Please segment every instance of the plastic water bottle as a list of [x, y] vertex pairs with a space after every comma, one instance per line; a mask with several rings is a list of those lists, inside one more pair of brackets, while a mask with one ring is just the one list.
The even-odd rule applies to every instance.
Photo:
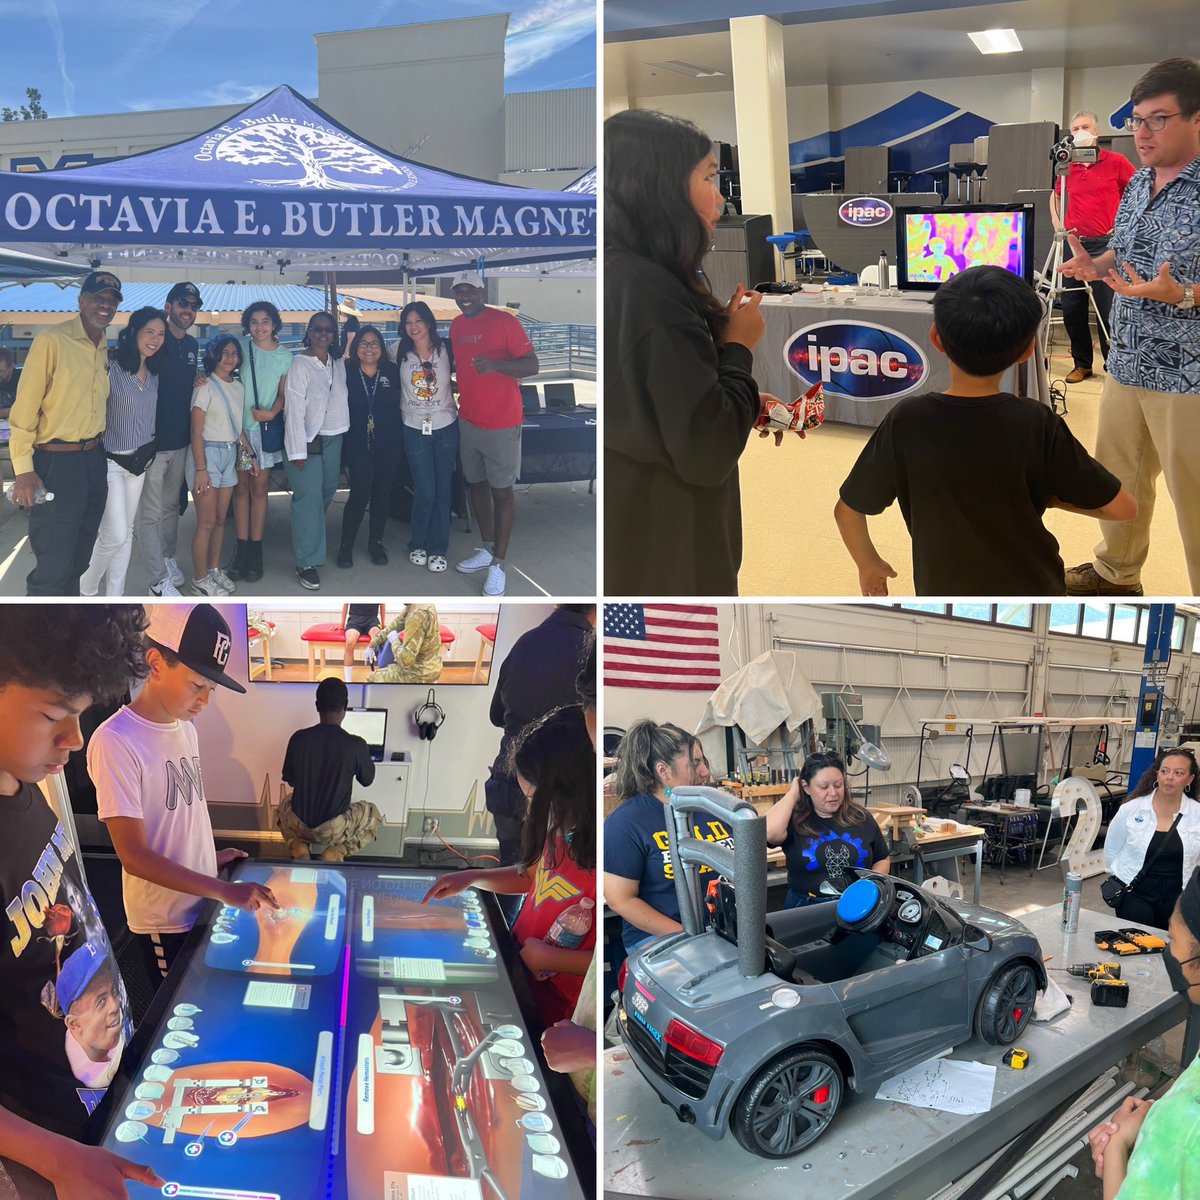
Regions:
[[[53, 501], [55, 493], [46, 491], [43, 487], [39, 487], [34, 494], [34, 505]], [[6, 498], [10, 503], [17, 504], [13, 497], [13, 486], [6, 487], [4, 493]]]
[[890, 270], [886, 251], [881, 250], [878, 261], [879, 282], [880, 296], [886, 296], [890, 294]]
[[1063, 898], [1062, 925], [1065, 932], [1069, 934], [1077, 932], [1082, 900], [1082, 888], [1083, 878], [1081, 872], [1069, 871], [1066, 877]]
[[[585, 897], [559, 914], [550, 927], [543, 940], [549, 945], [570, 949], [575, 949], [579, 947], [593, 926], [595, 902], [591, 898]], [[548, 978], [557, 972], [540, 972], [536, 977], [540, 979]]]

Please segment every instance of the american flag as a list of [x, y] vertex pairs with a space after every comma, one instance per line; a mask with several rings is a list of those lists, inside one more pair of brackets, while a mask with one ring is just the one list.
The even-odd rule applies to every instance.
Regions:
[[715, 689], [721, 682], [717, 609], [715, 605], [672, 605], [605, 604], [603, 617], [604, 685], [610, 687], [644, 688], [670, 690], [707, 691]]

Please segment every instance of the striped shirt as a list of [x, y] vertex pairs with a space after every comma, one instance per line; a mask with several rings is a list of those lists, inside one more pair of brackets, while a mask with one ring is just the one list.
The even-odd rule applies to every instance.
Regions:
[[155, 439], [158, 389], [158, 376], [148, 371], [144, 385], [115, 361], [111, 359], [109, 369], [110, 392], [107, 404], [104, 446], [107, 453], [128, 454]]

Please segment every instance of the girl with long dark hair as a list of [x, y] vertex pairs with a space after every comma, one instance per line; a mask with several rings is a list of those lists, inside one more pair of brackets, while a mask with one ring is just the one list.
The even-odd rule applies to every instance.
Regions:
[[399, 379], [395, 365], [389, 359], [381, 332], [374, 325], [361, 326], [346, 355], [346, 378], [350, 428], [344, 436], [342, 457], [349, 476], [350, 492], [344, 509], [337, 565], [343, 568], [353, 567], [353, 548], [364, 515], [369, 507], [368, 554], [375, 565], [387, 565], [388, 557], [383, 542], [393, 485], [403, 455]]
[[[573, 706], [553, 711], [524, 729], [512, 747], [511, 762], [528, 804], [519, 862], [512, 867], [458, 872], [441, 877], [427, 893], [425, 901], [453, 896], [471, 886], [501, 894], [526, 894], [512, 932], [526, 966], [535, 974], [534, 993], [546, 1026], [570, 1017], [592, 958], [596, 928], [595, 902], [596, 888], [595, 756], [581, 707]], [[569, 909], [580, 905], [592, 912], [591, 928], [574, 946], [554, 945], [545, 939], [556, 919]]]
[[877, 824], [868, 811], [853, 800], [842, 757], [832, 752], [810, 753], [788, 791], [766, 814], [768, 844], [782, 846], [787, 864], [788, 888], [785, 904], [787, 908], [834, 899], [853, 878], [847, 873], [849, 868], [867, 868], [885, 874], [890, 872], [889, 846]]
[[614, 594], [736, 595], [742, 545], [738, 460], [761, 413], [763, 399], [751, 374], [752, 352], [764, 332], [758, 294], [739, 286], [727, 305], [716, 300], [701, 269], [723, 207], [711, 139], [688, 121], [651, 111], [626, 111], [605, 121], [605, 591]]
[[453, 363], [449, 341], [441, 338], [431, 309], [421, 300], [406, 305], [400, 315], [401, 336], [396, 351], [402, 394], [403, 435], [404, 449], [413, 477], [414, 492], [409, 547], [409, 561], [436, 573], [446, 571], [451, 515], [451, 484], [459, 446], [458, 412], [452, 390]]
[[1128, 886], [1116, 910], [1117, 917], [1134, 925], [1147, 925], [1164, 930], [1185, 882], [1200, 863], [1200, 802], [1196, 800], [1198, 764], [1190, 749], [1166, 749], [1160, 751], [1109, 822], [1104, 843], [1105, 864], [1109, 872]]
[[80, 580], [80, 595], [97, 595], [103, 579], [107, 596], [119, 596], [125, 593], [125, 581], [132, 549], [134, 523], [142, 491], [145, 470], [154, 459], [158, 379], [161, 361], [158, 356], [166, 336], [166, 313], [150, 305], [136, 310], [118, 336], [116, 348], [110, 352], [109, 385], [104, 443], [107, 460], [107, 500], [89, 565]]

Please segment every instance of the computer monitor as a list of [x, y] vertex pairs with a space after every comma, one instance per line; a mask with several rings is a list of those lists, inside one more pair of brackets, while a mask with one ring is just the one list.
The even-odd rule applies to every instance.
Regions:
[[347, 710], [341, 727], [347, 732], [362, 738], [367, 742], [371, 757], [376, 762], [382, 762], [386, 737], [387, 717], [387, 709], [378, 708], [352, 708]]
[[897, 248], [897, 280], [900, 290], [934, 291], [944, 282], [971, 265], [994, 265], [1004, 268], [1033, 283], [1034, 209], [1033, 205], [974, 205], [970, 206], [922, 210], [905, 210], [896, 214]]

